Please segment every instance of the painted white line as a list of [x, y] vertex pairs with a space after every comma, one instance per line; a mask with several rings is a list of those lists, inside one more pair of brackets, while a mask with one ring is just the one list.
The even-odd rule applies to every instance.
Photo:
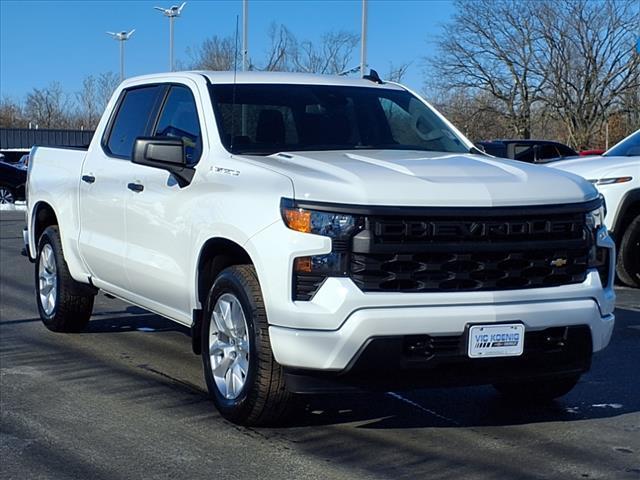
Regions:
[[614, 403], [604, 403], [602, 404], [595, 404], [591, 405], [591, 407], [598, 408], [608, 408], [619, 409], [623, 407], [623, 405], [622, 404]]
[[140, 327], [136, 329], [137, 331], [146, 332], [154, 332], [155, 330], [154, 328], [148, 327]]
[[461, 426], [461, 424], [455, 420], [440, 414], [421, 405], [414, 401], [402, 396], [395, 392], [386, 392], [386, 395], [408, 404], [424, 412], [443, 420], [453, 424], [457, 426]]

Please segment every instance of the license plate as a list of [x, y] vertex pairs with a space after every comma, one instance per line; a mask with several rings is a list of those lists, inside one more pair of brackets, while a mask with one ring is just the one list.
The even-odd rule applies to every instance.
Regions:
[[524, 338], [525, 329], [523, 324], [518, 323], [516, 324], [506, 324], [474, 325], [469, 328], [468, 347], [468, 356], [472, 358], [503, 357], [516, 356], [523, 354]]

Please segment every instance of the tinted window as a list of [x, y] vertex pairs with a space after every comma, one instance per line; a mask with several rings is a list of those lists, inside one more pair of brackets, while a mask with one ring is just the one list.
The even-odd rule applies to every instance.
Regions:
[[533, 145], [525, 144], [518, 144], [514, 146], [514, 159], [521, 161], [530, 162], [534, 162], [534, 158], [535, 158]]
[[187, 87], [173, 86], [164, 105], [157, 125], [153, 136], [165, 136], [181, 138], [184, 142], [186, 155], [188, 163], [193, 164], [199, 160], [202, 148], [202, 143], [200, 127], [195, 101], [191, 91]]
[[127, 158], [131, 157], [134, 142], [137, 137], [145, 135], [148, 130], [148, 126], [151, 114], [156, 103], [158, 93], [162, 87], [159, 86], [137, 88], [126, 91], [125, 95], [121, 103], [111, 129], [110, 135], [107, 144], [108, 149], [111, 154]]
[[476, 145], [482, 150], [488, 154], [497, 157], [505, 158], [509, 158], [508, 155], [507, 150], [505, 145], [501, 143], [481, 142], [477, 142]]
[[212, 98], [223, 143], [227, 149], [235, 153], [250, 153], [266, 155], [282, 151], [361, 149], [381, 149], [414, 150], [461, 153], [470, 151], [444, 122], [426, 105], [407, 91], [384, 88], [374, 88], [316, 85], [241, 84], [237, 85], [216, 85], [212, 87]]
[[570, 148], [564, 145], [560, 144], [561, 145], [557, 145], [557, 147], [562, 157], [571, 156], [578, 156], [578, 153], [573, 150]]
[[640, 156], [640, 130], [639, 130], [616, 145], [604, 154], [606, 156]]
[[539, 152], [536, 159], [538, 160], [543, 159], [549, 159], [556, 158], [561, 156], [558, 150], [555, 145], [551, 144], [544, 144], [539, 147]]

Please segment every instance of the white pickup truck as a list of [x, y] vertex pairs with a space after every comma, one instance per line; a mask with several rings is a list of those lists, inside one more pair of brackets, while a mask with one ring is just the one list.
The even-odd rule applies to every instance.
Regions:
[[487, 157], [425, 101], [401, 85], [382, 82], [375, 74], [362, 79], [278, 73], [181, 72], [128, 79], [115, 91], [88, 149], [34, 147], [29, 165], [27, 250], [35, 265], [37, 305], [44, 324], [53, 331], [80, 331], [87, 326], [99, 290], [191, 327], [194, 352], [202, 354], [205, 378], [214, 403], [226, 418], [242, 424], [277, 423], [298, 394], [368, 388], [395, 389], [447, 384], [492, 384], [505, 395], [544, 401], [567, 393], [590, 366], [592, 354], [608, 345], [614, 324], [614, 245], [603, 225], [604, 205], [595, 188], [580, 177], [543, 167]]

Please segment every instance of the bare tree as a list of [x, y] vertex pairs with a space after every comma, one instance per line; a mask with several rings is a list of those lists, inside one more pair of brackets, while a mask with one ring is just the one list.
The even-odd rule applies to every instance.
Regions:
[[469, 138], [475, 141], [485, 140], [493, 138], [504, 138], [510, 131], [510, 124], [508, 116], [503, 110], [502, 103], [490, 94], [485, 92], [474, 93], [463, 89], [454, 89], [447, 92], [440, 92], [437, 97], [431, 99], [435, 107], [440, 111]]
[[22, 105], [14, 99], [7, 97], [3, 97], [0, 101], [0, 128], [15, 128], [24, 127], [26, 123], [24, 117]]
[[291, 71], [295, 69], [292, 63], [292, 51], [295, 51], [296, 41], [295, 36], [283, 25], [279, 25], [274, 22], [270, 25], [268, 33], [269, 45], [264, 63], [261, 70], [270, 71]]
[[394, 65], [392, 62], [389, 64], [389, 68], [387, 76], [387, 80], [394, 82], [401, 83], [408, 70], [412, 63], [413, 62], [408, 62], [402, 63], [398, 65]]
[[95, 128], [102, 112], [100, 108], [100, 100], [97, 94], [97, 80], [93, 75], [89, 75], [83, 80], [82, 89], [76, 93], [76, 100], [78, 104], [78, 113], [76, 121], [81, 127], [90, 129]]
[[52, 82], [48, 87], [40, 89], [35, 88], [27, 95], [25, 103], [25, 115], [28, 120], [36, 124], [41, 128], [64, 128], [69, 126], [70, 120], [69, 108], [70, 104], [68, 97], [63, 91], [61, 85], [57, 82]]
[[214, 36], [204, 41], [199, 47], [189, 51], [189, 53], [192, 58], [191, 68], [196, 69], [220, 71], [229, 71], [234, 69], [236, 65], [239, 65], [239, 60], [236, 58], [238, 54], [233, 36], [223, 37]]
[[457, 12], [438, 40], [439, 55], [429, 61], [429, 76], [441, 90], [464, 89], [475, 95], [488, 94], [500, 103], [514, 135], [530, 138], [532, 111], [534, 106], [540, 99], [546, 83], [545, 73], [536, 69], [536, 56], [540, 43], [536, 20], [538, 16], [533, 3], [516, 0], [456, 0]]
[[106, 106], [114, 92], [120, 83], [119, 76], [112, 71], [99, 74], [96, 79], [96, 90], [98, 110], [101, 112], [105, 111]]
[[593, 2], [586, 0], [557, 1], [545, 0], [536, 4], [539, 9], [540, 32], [544, 43], [538, 52], [539, 69], [546, 69], [548, 82], [544, 92], [544, 102], [563, 123], [567, 131], [569, 142], [578, 148], [590, 147], [609, 116], [624, 110], [638, 113], [638, 91], [640, 87], [640, 55], [634, 52], [640, 16], [637, 0], [608, 0]]
[[312, 73], [331, 74], [336, 74], [344, 71], [349, 65], [353, 56], [353, 52], [359, 41], [359, 36], [353, 33], [345, 31], [333, 31], [323, 34], [320, 41], [317, 45], [312, 42], [307, 40], [299, 43], [291, 36], [293, 49], [291, 53], [293, 65], [296, 71]]

